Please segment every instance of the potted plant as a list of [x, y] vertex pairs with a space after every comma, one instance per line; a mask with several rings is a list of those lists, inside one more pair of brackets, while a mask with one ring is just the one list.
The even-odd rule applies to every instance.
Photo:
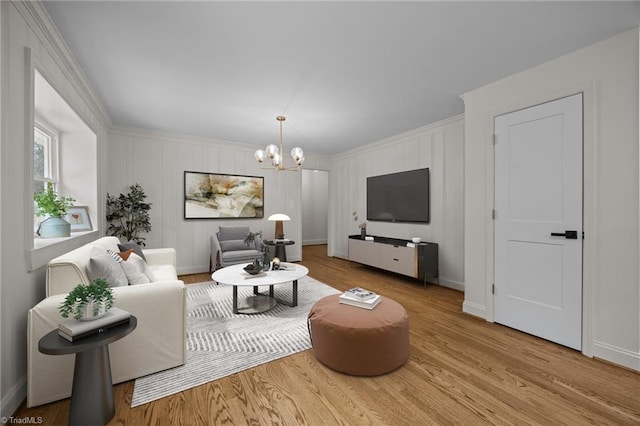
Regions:
[[67, 319], [70, 315], [77, 320], [86, 321], [97, 319], [104, 315], [113, 305], [114, 299], [112, 290], [104, 279], [98, 278], [91, 282], [89, 285], [79, 284], [68, 294], [59, 308], [60, 314]]
[[145, 202], [146, 194], [140, 185], [136, 183], [130, 186], [130, 191], [126, 194], [119, 194], [119, 196], [114, 196], [107, 194], [106, 209], [106, 217], [108, 224], [107, 234], [118, 237], [124, 242], [133, 241], [142, 246], [147, 245], [143, 242], [146, 238], [140, 235], [151, 231], [150, 217], [149, 212], [151, 204]]
[[260, 247], [259, 251], [262, 253], [262, 258], [259, 262], [264, 270], [268, 270], [270, 267], [271, 261], [269, 253], [269, 248], [262, 238], [262, 230], [257, 232], [249, 232], [245, 238], [244, 243], [248, 246], [254, 243], [256, 239], [259, 239]]
[[[361, 239], [365, 239], [366, 235], [366, 232], [367, 222], [365, 221], [359, 224], [358, 225], [359, 230], [360, 228]], [[353, 220], [356, 221], [358, 220], [357, 210], [352, 213]]]
[[70, 223], [65, 220], [64, 217], [69, 209], [73, 206], [75, 199], [71, 197], [63, 197], [58, 195], [55, 190], [52, 182], [48, 182], [45, 189], [41, 192], [34, 193], [34, 200], [37, 205], [36, 216], [47, 216], [49, 217], [40, 223], [37, 232], [38, 235], [44, 238], [59, 237], [70, 237]]

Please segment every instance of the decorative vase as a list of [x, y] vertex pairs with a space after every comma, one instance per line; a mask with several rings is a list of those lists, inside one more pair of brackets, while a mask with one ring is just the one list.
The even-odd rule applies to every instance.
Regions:
[[271, 260], [270, 256], [268, 252], [264, 252], [263, 254], [262, 261], [262, 266], [263, 270], [268, 271], [271, 267]]
[[[107, 312], [106, 306], [105, 302], [98, 302], [90, 301], [84, 306], [82, 315], [79, 321], [90, 321], [95, 320], [104, 316]], [[93, 311], [95, 310], [97, 304], [97, 311]]]
[[361, 228], [360, 231], [361, 235], [361, 239], [365, 239], [366, 235], [366, 228]]
[[40, 237], [45, 238], [55, 238], [70, 237], [70, 223], [65, 220], [61, 217], [50, 217], [41, 222], [38, 228], [37, 233]]

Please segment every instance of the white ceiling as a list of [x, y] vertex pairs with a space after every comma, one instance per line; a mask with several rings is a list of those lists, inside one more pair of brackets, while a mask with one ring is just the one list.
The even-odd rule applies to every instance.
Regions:
[[277, 142], [279, 135], [277, 115], [287, 115], [284, 131], [285, 148], [300, 145], [307, 153], [334, 154], [465, 112], [459, 95], [640, 25], [640, 2], [362, 2], [269, 2], [154, 2], [47, 1], [45, 7], [105, 105], [115, 126], [143, 128], [258, 145]]

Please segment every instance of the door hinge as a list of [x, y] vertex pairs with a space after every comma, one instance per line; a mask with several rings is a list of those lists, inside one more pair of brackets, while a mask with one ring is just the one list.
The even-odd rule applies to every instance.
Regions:
[[492, 137], [492, 145], [496, 145], [497, 143], [497, 138], [496, 134], [493, 134]]
[[496, 210], [494, 209], [492, 209], [492, 220], [496, 220]]
[[492, 293], [494, 296], [495, 292], [495, 284], [492, 284]]

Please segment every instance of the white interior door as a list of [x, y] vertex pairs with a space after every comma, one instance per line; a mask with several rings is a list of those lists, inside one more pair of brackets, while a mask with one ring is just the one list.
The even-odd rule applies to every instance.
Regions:
[[494, 318], [496, 322], [575, 349], [581, 350], [582, 318], [582, 182], [582, 94], [572, 96], [504, 115], [495, 118], [495, 263]]

